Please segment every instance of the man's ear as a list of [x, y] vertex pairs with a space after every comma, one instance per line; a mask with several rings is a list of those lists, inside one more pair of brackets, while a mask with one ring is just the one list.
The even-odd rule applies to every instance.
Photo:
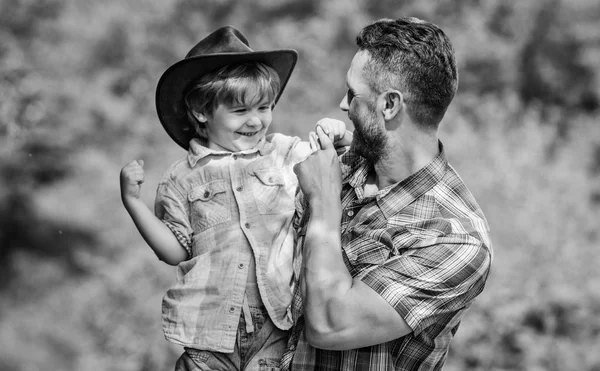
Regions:
[[383, 117], [387, 122], [395, 118], [404, 108], [404, 104], [403, 97], [402, 93], [397, 90], [389, 90], [382, 94], [383, 100], [383, 107], [382, 111]]

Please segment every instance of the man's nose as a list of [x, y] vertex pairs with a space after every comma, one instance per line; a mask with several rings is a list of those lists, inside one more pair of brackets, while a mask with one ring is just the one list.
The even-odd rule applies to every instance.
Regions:
[[350, 109], [349, 108], [347, 101], [347, 96], [345, 95], [339, 105], [340, 109], [345, 112], [346, 112]]

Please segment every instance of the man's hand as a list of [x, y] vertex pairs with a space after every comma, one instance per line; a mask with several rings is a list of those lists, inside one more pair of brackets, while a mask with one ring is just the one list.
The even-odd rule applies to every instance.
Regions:
[[120, 183], [122, 199], [124, 203], [131, 200], [140, 198], [141, 185], [145, 179], [145, 174], [143, 169], [144, 161], [142, 160], [134, 160], [123, 167], [120, 173]]
[[317, 122], [315, 127], [315, 131], [320, 127], [333, 143], [335, 148], [349, 146], [352, 141], [353, 133], [347, 130], [346, 129], [346, 124], [342, 121], [336, 119], [328, 118], [323, 118]]
[[317, 150], [304, 161], [299, 163], [294, 166], [294, 171], [298, 178], [300, 188], [311, 204], [312, 206], [330, 204], [340, 205], [341, 183], [341, 172], [338, 158], [332, 142], [321, 127], [317, 127], [317, 133], [310, 136], [311, 146]]

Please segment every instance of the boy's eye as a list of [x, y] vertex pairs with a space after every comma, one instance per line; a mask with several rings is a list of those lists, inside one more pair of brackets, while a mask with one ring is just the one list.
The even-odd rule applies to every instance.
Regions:
[[234, 109], [233, 112], [236, 113], [245, 113], [247, 111], [246, 108], [236, 108], [238, 109]]
[[259, 109], [262, 111], [266, 111], [271, 109], [271, 106], [269, 105], [262, 105], [264, 106], [260, 106]]

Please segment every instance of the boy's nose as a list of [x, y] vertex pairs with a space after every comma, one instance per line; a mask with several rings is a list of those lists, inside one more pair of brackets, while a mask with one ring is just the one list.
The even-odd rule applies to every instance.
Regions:
[[259, 126], [261, 125], [261, 121], [259, 117], [256, 115], [251, 116], [246, 123], [246, 125], [254, 127], [255, 126]]

